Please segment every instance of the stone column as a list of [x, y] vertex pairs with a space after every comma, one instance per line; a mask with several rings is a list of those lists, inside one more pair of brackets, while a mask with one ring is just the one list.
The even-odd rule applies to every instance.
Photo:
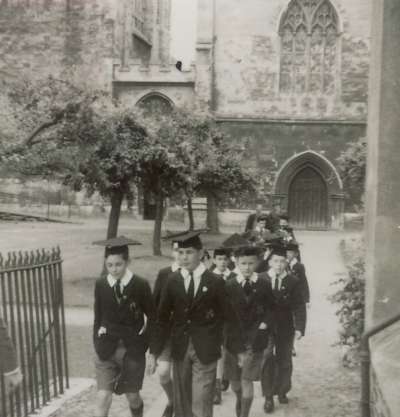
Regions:
[[369, 148], [368, 152], [366, 196], [367, 291], [367, 325], [373, 325], [400, 312], [400, 149], [400, 0], [373, 0], [371, 62], [369, 96], [368, 139]]
[[209, 110], [212, 103], [213, 73], [213, 36], [214, 4], [214, 0], [198, 0], [197, 31], [196, 56], [196, 95], [200, 109], [205, 110]]

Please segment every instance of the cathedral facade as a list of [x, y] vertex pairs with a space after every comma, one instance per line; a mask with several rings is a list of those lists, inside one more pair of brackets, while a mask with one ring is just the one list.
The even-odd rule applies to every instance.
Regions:
[[58, 77], [74, 77], [91, 81], [96, 87], [105, 89], [132, 108], [141, 105], [170, 108], [180, 107], [211, 112], [233, 141], [246, 144], [246, 157], [242, 164], [258, 169], [261, 183], [273, 169], [276, 173], [275, 183], [266, 190], [272, 204], [283, 211], [288, 211], [297, 227], [313, 229], [341, 228], [345, 206], [345, 190], [336, 166], [337, 158], [348, 144], [364, 136], [366, 129], [371, 0], [198, 0], [196, 56], [194, 64], [178, 69], [175, 64], [179, 57], [170, 57], [170, 28], [171, 0], [0, 0], [0, 78], [14, 77], [23, 72], [36, 76], [51, 74]]

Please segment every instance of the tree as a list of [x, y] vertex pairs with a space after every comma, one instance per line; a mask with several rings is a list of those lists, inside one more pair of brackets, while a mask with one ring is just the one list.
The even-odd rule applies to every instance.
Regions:
[[118, 107], [107, 94], [101, 92], [87, 91], [66, 82], [50, 79], [49, 83], [42, 82], [31, 86], [25, 84], [13, 90], [9, 93], [16, 117], [21, 120], [21, 127], [27, 134], [24, 139], [8, 148], [6, 154], [10, 166], [23, 173], [47, 176], [51, 175], [65, 184], [72, 186], [75, 190], [86, 189], [89, 194], [96, 192], [110, 199], [111, 207], [107, 232], [107, 238], [117, 236], [121, 205], [124, 197], [130, 190], [132, 181], [139, 179], [142, 150], [146, 146], [147, 134], [145, 129], [140, 123], [139, 116], [122, 107]]
[[365, 187], [366, 171], [367, 147], [367, 143], [365, 138], [361, 138], [356, 142], [350, 143], [345, 151], [343, 151], [338, 159], [338, 167], [343, 181], [347, 196], [348, 201], [361, 205], [362, 203]]

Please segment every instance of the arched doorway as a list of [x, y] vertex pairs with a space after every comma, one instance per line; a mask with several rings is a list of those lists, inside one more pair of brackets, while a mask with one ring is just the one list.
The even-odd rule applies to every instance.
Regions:
[[327, 187], [325, 182], [321, 175], [312, 167], [308, 166], [299, 171], [290, 183], [288, 197], [288, 213], [293, 224], [302, 229], [326, 229], [328, 226], [328, 200]]
[[343, 187], [339, 174], [333, 164], [324, 156], [314, 151], [304, 151], [289, 158], [281, 167], [277, 174], [272, 195], [274, 203], [281, 211], [288, 212], [293, 226], [299, 229], [319, 230], [328, 228], [339, 229], [343, 227], [344, 202]]

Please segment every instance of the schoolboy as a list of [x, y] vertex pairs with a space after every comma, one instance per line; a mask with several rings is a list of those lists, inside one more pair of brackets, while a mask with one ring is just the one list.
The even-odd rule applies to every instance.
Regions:
[[[216, 248], [213, 253], [213, 262], [214, 264], [213, 273], [221, 277], [226, 281], [236, 277], [235, 273], [229, 269], [229, 265], [231, 261], [231, 250], [227, 248], [222, 247], [220, 248]], [[225, 350], [222, 346], [222, 357], [218, 361], [217, 365], [216, 386], [215, 384], [214, 403], [216, 405], [221, 404], [222, 399], [221, 392], [227, 390], [229, 385], [229, 381], [225, 378], [224, 373], [224, 364]]]
[[296, 240], [295, 237], [293, 229], [290, 225], [289, 223], [290, 217], [286, 214], [281, 214], [279, 217], [279, 223], [277, 232], [280, 233], [284, 242], [288, 243]]
[[[225, 281], [205, 268], [201, 262], [202, 252], [202, 243], [199, 236], [200, 232], [191, 232], [178, 239], [180, 270], [171, 275], [163, 292], [159, 309], [157, 326], [158, 332], [156, 353], [160, 350], [169, 336], [171, 340], [171, 352], [173, 364], [174, 406], [175, 417], [213, 417], [213, 401], [217, 362], [221, 355], [222, 329], [224, 322], [233, 322], [232, 326], [237, 329], [233, 332], [233, 350], [238, 353], [244, 350], [237, 320], [225, 291]], [[168, 331], [172, 314], [172, 323], [170, 335]]]
[[299, 245], [295, 240], [286, 245], [286, 253], [288, 264], [289, 271], [293, 274], [299, 279], [299, 283], [302, 291], [303, 299], [305, 304], [310, 304], [310, 292], [309, 285], [304, 264], [300, 262], [299, 257]]
[[[171, 345], [168, 339], [161, 353], [157, 359], [157, 370], [159, 377], [160, 384], [162, 387], [167, 397], [167, 404], [163, 412], [162, 417], [173, 417], [173, 385], [171, 376], [172, 372]], [[165, 287], [168, 280], [173, 273], [179, 270], [180, 267], [178, 261], [178, 243], [173, 240], [169, 235], [163, 238], [171, 240], [171, 256], [173, 261], [171, 265], [160, 270], [156, 279], [153, 291], [154, 302], [157, 310], [160, 304], [162, 291]]]
[[236, 395], [236, 417], [248, 417], [254, 395], [253, 381], [260, 381], [264, 351], [268, 346], [270, 339], [271, 326], [273, 322], [272, 316], [273, 302], [271, 283], [265, 274], [258, 274], [254, 271], [258, 263], [258, 247], [245, 246], [236, 250], [235, 256], [237, 260], [238, 274], [235, 278], [226, 282], [226, 289], [228, 296], [231, 300], [236, 314], [239, 318], [240, 326], [245, 342], [246, 351], [241, 363], [233, 348], [233, 342], [231, 335], [233, 330], [231, 326], [227, 324], [225, 346], [226, 350], [225, 365], [226, 376], [230, 381], [232, 389]]
[[[95, 361], [97, 382], [96, 417], [107, 417], [110, 408], [113, 393], [126, 395], [132, 417], [143, 417], [143, 402], [140, 395], [145, 371], [145, 353], [152, 340], [155, 316], [155, 309], [150, 287], [147, 281], [133, 273], [128, 269], [130, 262], [128, 245], [135, 245], [140, 243], [122, 236], [104, 241], [94, 242], [94, 244], [105, 246], [105, 267], [108, 275], [97, 280], [95, 287], [95, 295], [93, 337], [94, 345], [97, 356]], [[151, 368], [155, 368], [155, 357], [151, 354], [149, 358]]]
[[298, 278], [287, 272], [286, 248], [282, 246], [275, 246], [269, 261], [270, 268], [267, 274], [272, 283], [273, 293], [274, 327], [275, 332], [274, 337], [275, 351], [275, 355], [266, 360], [263, 369], [262, 384], [265, 401], [264, 408], [265, 412], [270, 413], [274, 410], [274, 406], [273, 395], [277, 393], [280, 404], [288, 404], [287, 394], [291, 388], [291, 379], [293, 367], [292, 360], [292, 354], [295, 337], [298, 341], [304, 335], [305, 325], [305, 318], [303, 304], [303, 298]]

